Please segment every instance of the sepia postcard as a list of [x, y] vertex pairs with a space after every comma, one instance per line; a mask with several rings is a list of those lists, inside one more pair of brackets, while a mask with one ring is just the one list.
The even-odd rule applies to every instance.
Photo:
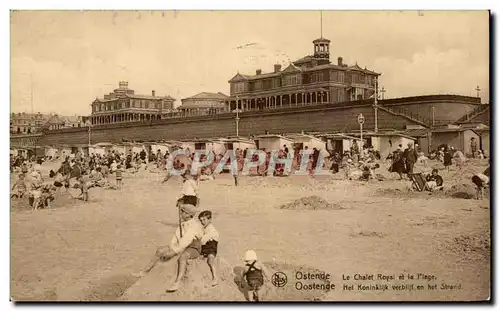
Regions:
[[12, 302], [145, 302], [369, 302], [419, 301], [466, 302], [491, 300], [490, 119], [490, 11], [179, 11], [45, 11], [11, 10], [10, 15], [10, 247], [10, 296]]

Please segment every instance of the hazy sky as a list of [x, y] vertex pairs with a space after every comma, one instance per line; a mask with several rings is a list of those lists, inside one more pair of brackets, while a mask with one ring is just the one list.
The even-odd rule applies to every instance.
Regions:
[[[320, 11], [91, 11], [19, 11], [11, 13], [11, 111], [31, 111], [30, 82], [32, 75], [34, 111], [89, 115], [91, 102], [116, 88], [119, 80], [126, 80], [137, 94], [149, 94], [155, 89], [157, 95], [170, 95], [178, 100], [204, 91], [229, 93], [228, 80], [238, 72], [254, 75], [256, 68], [269, 73], [276, 62], [285, 64], [313, 52], [312, 41], [320, 36]], [[323, 11], [323, 36], [331, 40], [331, 59], [335, 64], [339, 55], [350, 65], [356, 62], [362, 67], [381, 72], [380, 85], [386, 87], [386, 97], [394, 97], [433, 94], [459, 94], [476, 96], [475, 88], [479, 84], [483, 101], [489, 101], [489, 17], [487, 11], [420, 12], [380, 11]], [[236, 47], [249, 43], [257, 43], [244, 49]]]

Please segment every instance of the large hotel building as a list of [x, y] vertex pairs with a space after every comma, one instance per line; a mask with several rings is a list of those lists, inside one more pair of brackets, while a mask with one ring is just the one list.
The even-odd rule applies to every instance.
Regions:
[[272, 109], [326, 103], [331, 104], [366, 99], [371, 97], [375, 94], [376, 83], [379, 73], [361, 67], [357, 64], [349, 66], [343, 62], [342, 57], [338, 57], [336, 65], [330, 62], [330, 40], [322, 37], [313, 41], [314, 53], [289, 64], [286, 68], [282, 69], [280, 65], [275, 65], [272, 73], [263, 73], [259, 68], [254, 75], [245, 75], [238, 72], [230, 81], [230, 97], [220, 93], [201, 93], [189, 98], [183, 99], [183, 105], [178, 109], [174, 109], [174, 98], [167, 96], [156, 96], [154, 91], [149, 95], [136, 95], [134, 91], [128, 88], [128, 83], [124, 81], [119, 82], [119, 87], [109, 94], [105, 95], [102, 99], [96, 98], [92, 104], [92, 112], [90, 119], [93, 125], [154, 120], [194, 115], [210, 115], [232, 111], [238, 107], [242, 111]]
[[136, 95], [134, 90], [128, 88], [128, 82], [121, 81], [118, 88], [111, 93], [106, 95], [102, 99], [96, 98], [92, 104], [92, 113], [90, 117], [92, 125], [96, 125], [116, 123], [153, 120], [161, 119], [163, 115], [173, 112], [174, 104], [175, 99], [169, 96], [156, 96], [155, 91], [152, 91], [151, 95]]
[[321, 103], [336, 103], [370, 98], [375, 92], [376, 79], [381, 74], [361, 67], [357, 64], [349, 66], [343, 63], [342, 57], [337, 58], [337, 64], [330, 63], [330, 40], [322, 37], [313, 41], [314, 54], [306, 56], [290, 64], [282, 70], [281, 65], [275, 65], [272, 73], [263, 73], [259, 68], [254, 75], [245, 75], [238, 72], [230, 81], [230, 97], [225, 101], [226, 111], [238, 108], [243, 111], [268, 109], [298, 106]]

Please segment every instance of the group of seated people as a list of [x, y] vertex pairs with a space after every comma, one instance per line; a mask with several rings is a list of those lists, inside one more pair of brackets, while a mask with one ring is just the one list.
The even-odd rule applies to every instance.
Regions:
[[442, 177], [438, 174], [438, 169], [433, 169], [431, 174], [427, 174], [425, 175], [426, 185], [427, 189], [430, 191], [442, 190], [444, 181]]
[[29, 190], [26, 182], [24, 173], [19, 174], [18, 179], [14, 183], [12, 188], [13, 194], [12, 192], [11, 198], [17, 198], [22, 199], [27, 193], [30, 207], [34, 210], [37, 210], [41, 208], [49, 208], [51, 202], [55, 199], [54, 194], [57, 188], [50, 182], [44, 182], [43, 178], [38, 170], [33, 170], [30, 175]]
[[[476, 186], [476, 199], [484, 199], [484, 191], [489, 185], [489, 166], [484, 172], [480, 173], [475, 173], [471, 179], [472, 183]], [[422, 174], [425, 178], [426, 183], [425, 184], [425, 189], [431, 192], [439, 190], [443, 190], [444, 182], [443, 178], [439, 174], [438, 169], [433, 169], [431, 174]]]

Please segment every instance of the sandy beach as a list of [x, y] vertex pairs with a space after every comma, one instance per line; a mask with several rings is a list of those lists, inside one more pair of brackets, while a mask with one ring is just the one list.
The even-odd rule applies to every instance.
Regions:
[[[234, 280], [243, 263], [242, 256], [247, 249], [254, 249], [272, 273], [281, 272], [287, 276], [287, 283], [280, 288], [267, 281], [262, 300], [290, 301], [311, 300], [336, 301], [463, 301], [486, 300], [490, 295], [490, 200], [465, 199], [474, 193], [469, 172], [459, 176], [454, 166], [450, 172], [440, 171], [445, 181], [445, 190], [433, 194], [408, 192], [408, 181], [399, 181], [383, 167], [377, 173], [384, 175], [387, 180], [366, 182], [342, 180], [342, 175], [274, 177], [241, 177], [237, 188], [229, 174], [222, 174], [214, 180], [200, 182], [201, 209], [213, 211], [213, 222], [221, 236], [217, 260], [221, 278], [217, 287], [210, 287], [208, 266], [201, 259], [191, 262], [182, 289], [172, 295], [164, 291], [173, 281], [176, 261], [159, 265], [141, 280], [130, 276], [130, 272], [139, 270], [147, 263], [158, 247], [169, 243], [178, 221], [175, 204], [180, 188], [180, 177], [174, 177], [162, 185], [164, 174], [142, 169], [138, 174], [124, 174], [124, 188], [120, 190], [90, 189], [90, 201], [86, 203], [63, 194], [58, 195], [52, 209], [33, 212], [27, 207], [27, 201], [11, 200], [11, 298], [17, 301], [111, 300], [140, 301], [206, 300], [211, 301], [245, 301], [244, 296]], [[335, 284], [332, 290], [296, 289], [303, 285], [319, 282]], [[329, 274], [329, 280], [301, 280], [300, 275], [310, 272]], [[481, 172], [488, 166], [487, 160], [470, 162], [467, 170]], [[312, 196], [309, 205], [298, 205], [293, 201]], [[313, 209], [318, 200], [326, 200], [323, 208]], [[289, 202], [288, 209], [279, 208]], [[428, 167], [439, 165], [432, 161]], [[70, 189], [74, 196], [78, 190]]]

